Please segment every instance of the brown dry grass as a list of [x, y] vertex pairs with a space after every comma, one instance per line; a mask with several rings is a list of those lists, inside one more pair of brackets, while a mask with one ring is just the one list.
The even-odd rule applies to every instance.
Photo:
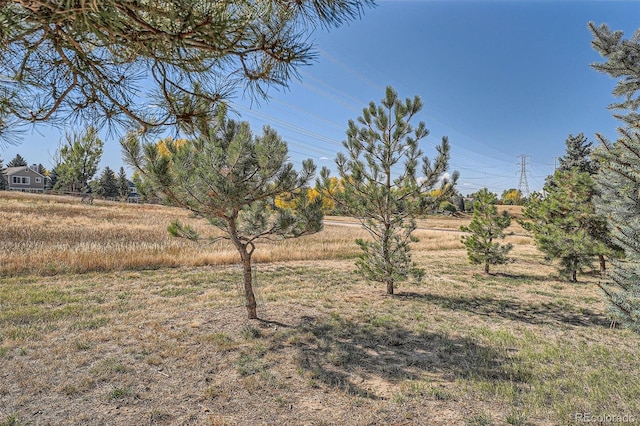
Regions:
[[[78, 198], [0, 192], [2, 211], [0, 218], [0, 255], [3, 259], [0, 269], [0, 275], [14, 275], [28, 273], [47, 275], [59, 273], [82, 273], [94, 271], [133, 270], [144, 268], [215, 265], [237, 263], [238, 253], [225, 239], [208, 245], [171, 237], [166, 228], [172, 220], [179, 219], [194, 226], [206, 236], [215, 235], [215, 230], [203, 220], [191, 218], [185, 210], [155, 205], [141, 205], [99, 201], [92, 205], [82, 204]], [[255, 262], [269, 262], [281, 260], [334, 259], [354, 256], [358, 249], [353, 244], [354, 233], [346, 234], [340, 227], [327, 227], [322, 233], [299, 240], [283, 241], [261, 241], [254, 257]]]
[[[582, 283], [570, 284], [555, 280], [555, 268], [544, 264], [528, 238], [514, 248], [515, 263], [496, 267], [494, 275], [483, 275], [478, 267], [469, 265], [457, 232], [418, 230], [421, 242], [415, 246], [415, 260], [428, 271], [423, 284], [402, 284], [393, 298], [384, 295], [383, 288], [353, 276], [353, 239], [363, 231], [349, 225], [328, 226], [320, 235], [289, 242], [318, 256], [336, 246], [339, 253], [334, 259], [289, 260], [280, 243], [258, 247], [273, 260], [258, 265], [259, 321], [245, 320], [238, 289], [242, 274], [234, 265], [191, 265], [189, 256], [175, 253], [187, 265], [170, 268], [158, 261], [154, 269], [124, 270], [123, 263], [116, 263], [113, 271], [65, 273], [44, 277], [36, 267], [0, 277], [0, 424], [91, 424], [92, 425], [168, 424], [406, 425], [555, 425], [576, 423], [576, 414], [640, 416], [640, 361], [637, 356], [640, 337], [621, 329], [609, 329], [602, 296], [596, 290], [597, 277], [581, 276]], [[159, 251], [166, 249], [162, 244], [183, 244], [165, 237], [166, 222], [182, 212], [155, 206], [77, 206], [50, 199], [50, 206], [36, 204], [36, 211], [79, 211], [73, 245], [87, 239], [103, 226], [103, 236], [139, 224], [138, 233], [120, 234], [123, 248], [138, 241], [137, 234], [160, 238]], [[36, 221], [33, 205], [43, 200], [21, 196], [15, 203], [25, 203], [25, 215]], [[20, 221], [17, 207], [7, 210]], [[32, 228], [31, 238], [38, 238], [38, 227]], [[2, 198], [3, 213], [11, 198]], [[189, 244], [180, 249], [197, 253]], [[102, 256], [115, 256], [106, 248]]]
[[[29, 273], [44, 275], [166, 267], [235, 264], [239, 258], [235, 249], [228, 241], [221, 240], [212, 244], [202, 244], [171, 237], [165, 229], [172, 220], [179, 219], [194, 226], [205, 235], [214, 235], [216, 231], [203, 220], [193, 218], [184, 210], [162, 206], [129, 204], [103, 201], [96, 201], [94, 205], [82, 204], [78, 198], [4, 192], [0, 192], [2, 211], [0, 218], [0, 256], [4, 259], [0, 267], [0, 275], [15, 275]], [[324, 231], [301, 239], [282, 241], [261, 241], [253, 260], [261, 263], [278, 261], [342, 259], [355, 257], [359, 249], [353, 244], [354, 238], [367, 238], [367, 234], [361, 230], [356, 220], [348, 218], [328, 217]], [[419, 230], [415, 233], [422, 240], [416, 247], [420, 250], [460, 248], [459, 236], [441, 230], [458, 230], [461, 224], [469, 224], [470, 215], [457, 218], [440, 216], [418, 221]], [[514, 221], [512, 231], [520, 235], [524, 232]], [[528, 237], [519, 237], [519, 243], [527, 243]]]

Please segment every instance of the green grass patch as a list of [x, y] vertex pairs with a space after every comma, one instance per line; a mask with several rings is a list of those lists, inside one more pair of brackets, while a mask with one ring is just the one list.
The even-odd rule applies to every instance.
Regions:
[[104, 326], [108, 324], [110, 320], [106, 317], [102, 316], [102, 317], [93, 318], [85, 320], [75, 321], [69, 326], [70, 330], [95, 330]]
[[117, 387], [111, 390], [107, 395], [108, 399], [115, 400], [122, 400], [126, 398], [136, 398], [137, 394], [133, 388], [129, 386], [125, 387]]
[[240, 355], [236, 363], [236, 371], [242, 376], [247, 376], [257, 374], [265, 371], [267, 367], [266, 363], [260, 354], [243, 352]]
[[13, 414], [1, 420], [0, 421], [0, 426], [22, 426], [28, 424], [19, 420], [19, 418], [17, 415]]

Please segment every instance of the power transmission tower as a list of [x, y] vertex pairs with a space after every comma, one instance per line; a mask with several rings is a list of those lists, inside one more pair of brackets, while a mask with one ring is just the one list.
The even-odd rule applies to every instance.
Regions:
[[520, 166], [521, 166], [519, 183], [518, 185], [518, 189], [525, 198], [529, 198], [530, 194], [527, 178], [527, 171], [526, 164], [527, 166], [526, 160], [528, 156], [524, 154], [523, 155], [516, 157], [520, 159]]

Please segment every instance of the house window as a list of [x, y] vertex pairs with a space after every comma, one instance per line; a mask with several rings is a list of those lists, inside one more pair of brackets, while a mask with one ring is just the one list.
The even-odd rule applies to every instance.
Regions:
[[12, 184], [18, 184], [29, 185], [30, 183], [30, 179], [29, 177], [19, 176], [13, 176], [12, 182], [14, 183]]

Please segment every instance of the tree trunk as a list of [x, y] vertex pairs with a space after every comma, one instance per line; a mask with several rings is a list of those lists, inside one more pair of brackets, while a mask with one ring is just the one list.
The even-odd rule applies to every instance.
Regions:
[[[386, 284], [387, 288], [387, 294], [392, 295], [394, 294], [394, 289], [393, 270], [391, 255], [389, 249], [391, 237], [390, 208], [391, 186], [392, 188], [391, 175], [391, 163], [390, 158], [391, 154], [390, 147], [387, 146], [385, 158], [386, 189], [384, 209], [384, 218], [385, 222], [384, 225], [385, 229], [383, 239], [383, 255], [385, 264], [384, 267], [390, 276], [387, 276], [387, 280]], [[389, 128], [389, 142], [392, 140], [391, 135], [391, 128]]]
[[489, 271], [490, 265], [488, 261], [485, 261], [484, 268], [484, 270], [485, 274], [489, 274]]
[[248, 319], [257, 319], [257, 305], [252, 285], [252, 275], [251, 256], [246, 250], [242, 250], [240, 254], [242, 259], [243, 268], [244, 276], [244, 285], [245, 305], [247, 309]]
[[391, 225], [387, 217], [387, 222], [384, 224], [385, 228], [382, 243], [383, 258], [384, 262], [383, 268], [385, 269], [386, 280], [387, 294], [394, 295], [393, 265], [389, 248], [391, 238], [390, 237], [390, 229]]
[[606, 272], [606, 263], [604, 255], [598, 255], [599, 259], [600, 273], [603, 274]]
[[[241, 258], [243, 269], [245, 305], [247, 309], [248, 319], [257, 319], [257, 306], [252, 285], [252, 271], [251, 258], [254, 248], [255, 248], [251, 242], [245, 244], [239, 237], [237, 233], [236, 224], [237, 212], [232, 217], [227, 218], [228, 232], [232, 242], [239, 253]], [[250, 250], [246, 250], [248, 246], [251, 246]]]
[[574, 282], [574, 283], [578, 281], [577, 278], [577, 270], [574, 269], [572, 275], [572, 282]]

